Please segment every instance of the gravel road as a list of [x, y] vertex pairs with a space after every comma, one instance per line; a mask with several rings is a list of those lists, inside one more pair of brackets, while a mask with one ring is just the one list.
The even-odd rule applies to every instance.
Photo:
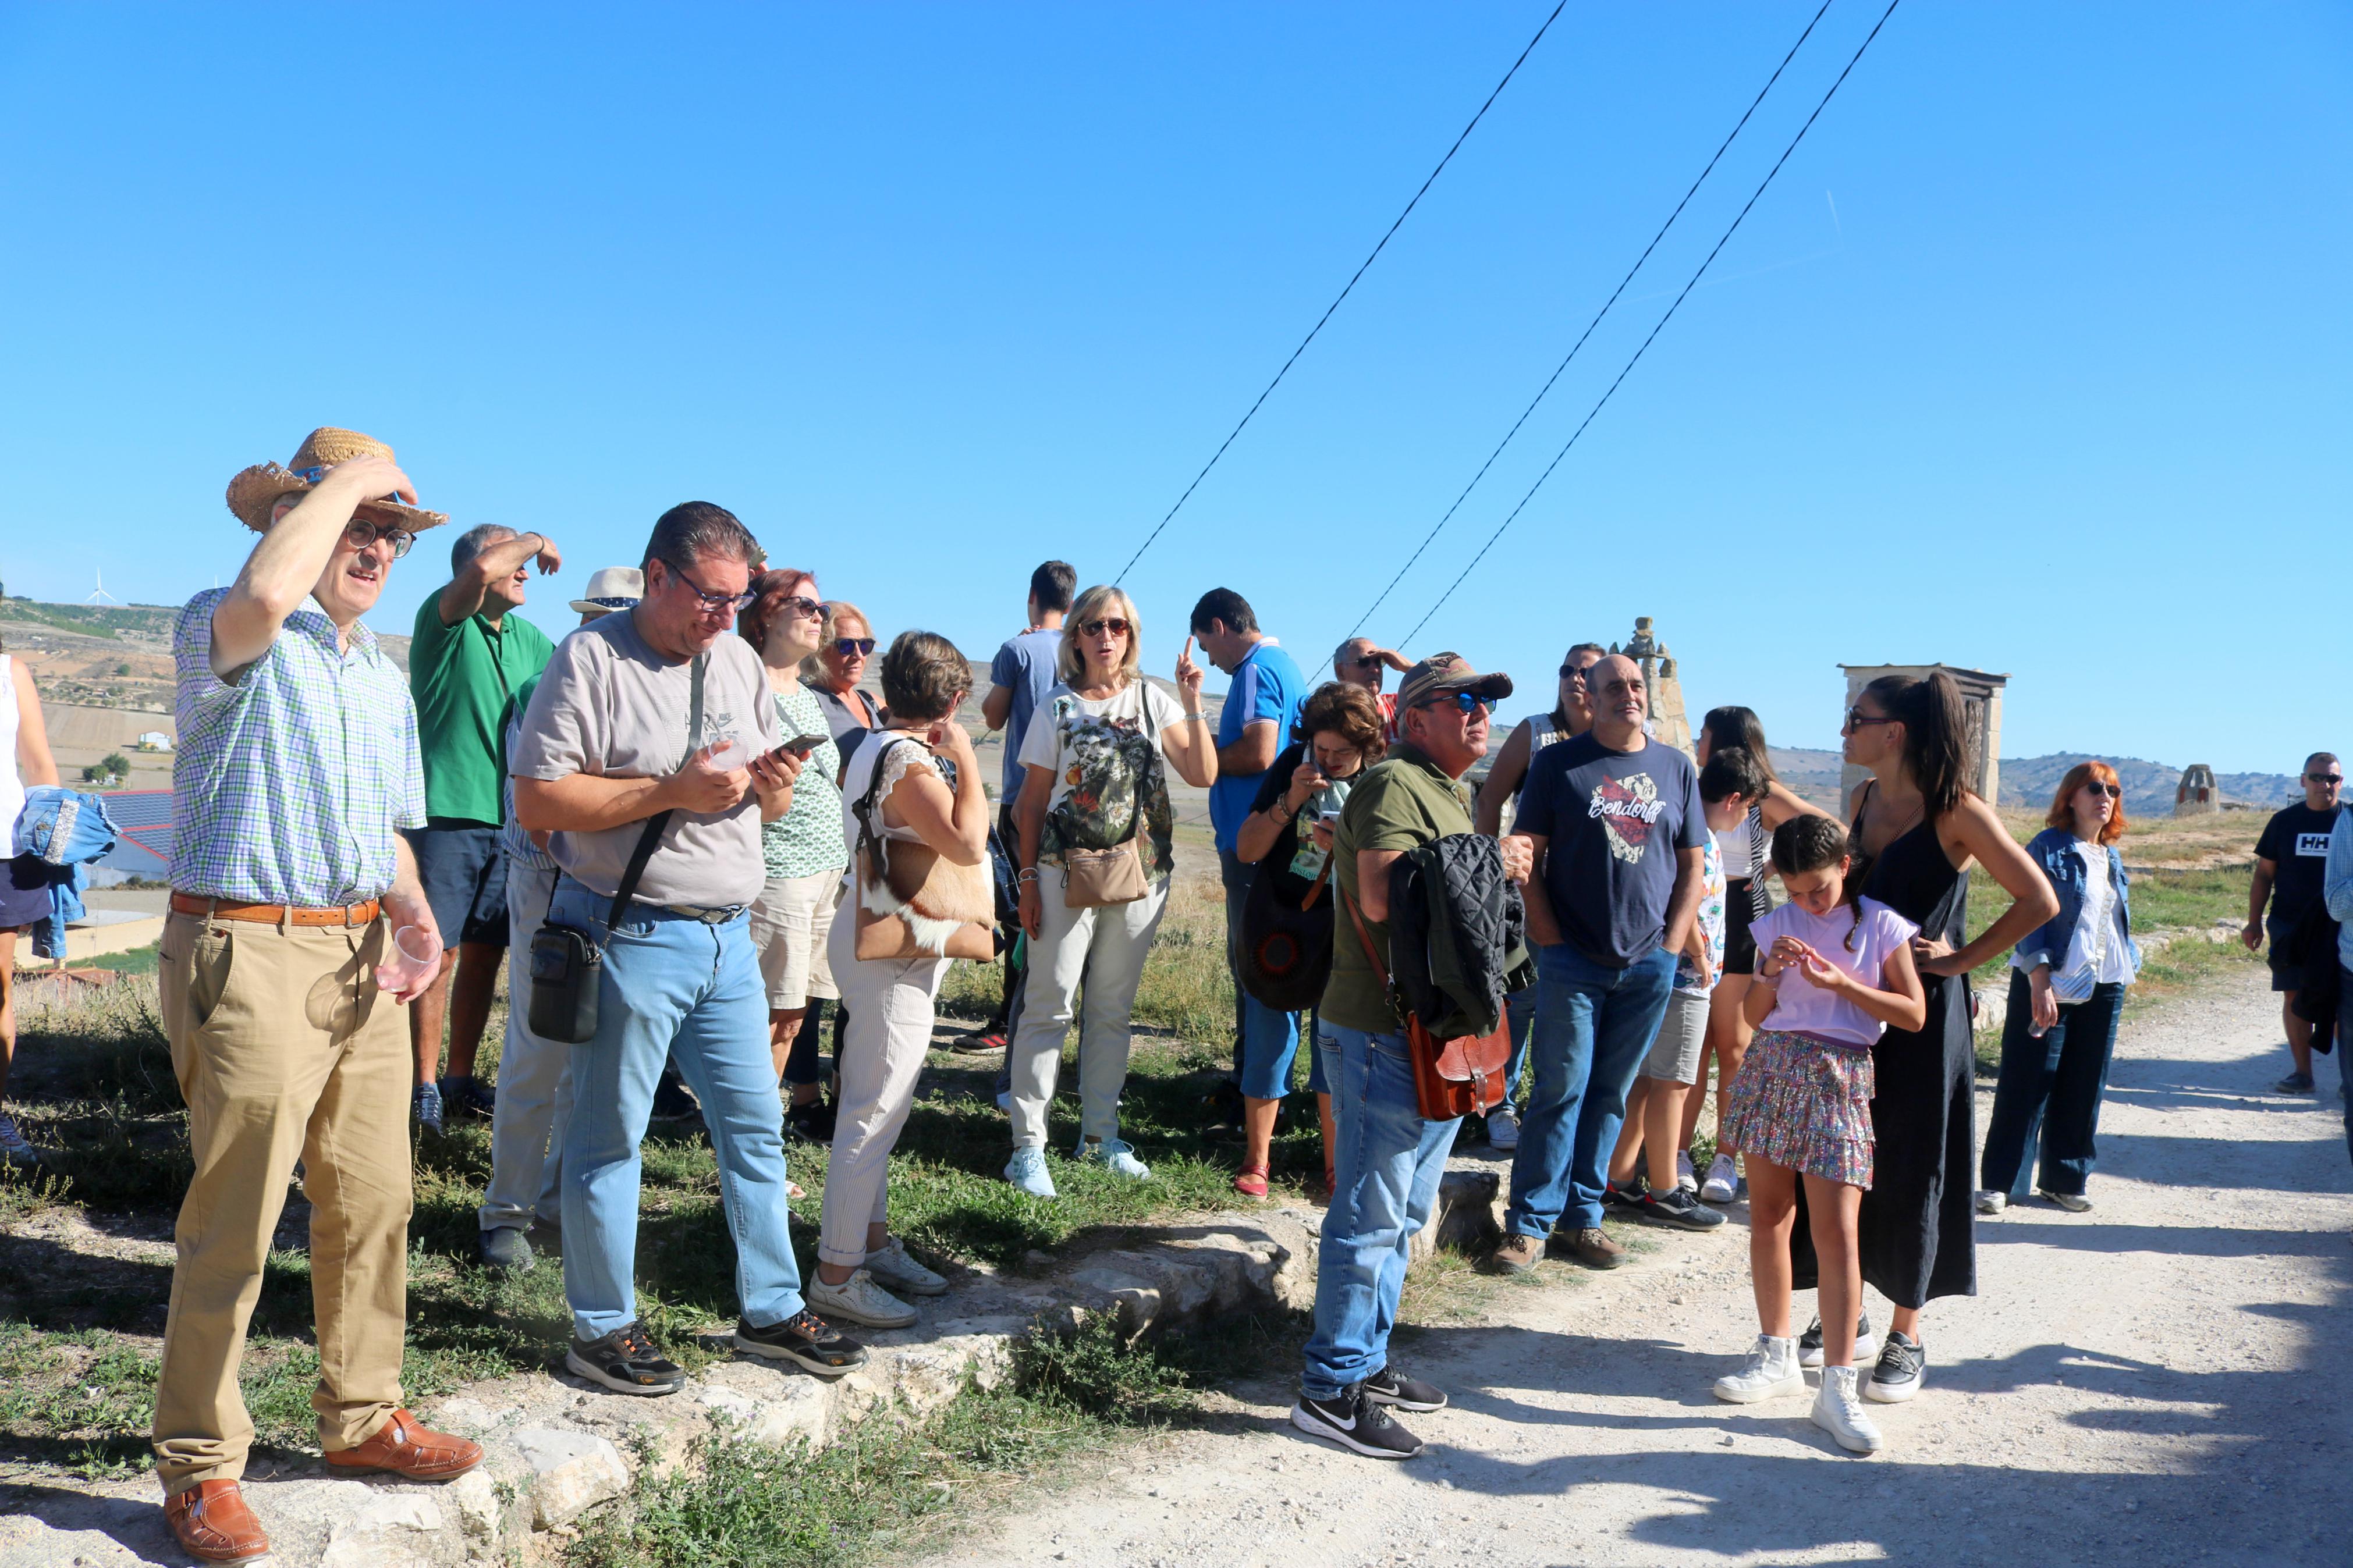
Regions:
[[2353, 1362], [2343, 1350], [2353, 1266], [2353, 1184], [2329, 1068], [2319, 1103], [2269, 1094], [2284, 1064], [2274, 1000], [2253, 975], [2182, 1001], [2126, 1026], [2112, 1077], [2091, 1214], [2071, 1216], [2038, 1201], [1980, 1225], [1980, 1296], [1933, 1303], [1923, 1326], [1932, 1362], [1925, 1392], [1909, 1406], [1874, 1406], [1889, 1447], [1874, 1458], [1848, 1458], [1806, 1420], [1807, 1401], [1734, 1408], [1709, 1395], [1754, 1336], [1742, 1222], [1709, 1237], [1671, 1234], [1632, 1268], [1542, 1287], [1495, 1290], [1477, 1323], [1401, 1335], [1398, 1361], [1451, 1391], [1451, 1409], [1408, 1421], [1433, 1447], [1405, 1466], [1356, 1458], [1294, 1434], [1286, 1423], [1290, 1390], [1278, 1379], [1236, 1389], [1229, 1430], [1177, 1432], [1125, 1451], [1102, 1474], [1034, 1495], [1025, 1510], [974, 1528], [941, 1563], [1234, 1565], [1438, 1563], [1938, 1563], [2353, 1564]]

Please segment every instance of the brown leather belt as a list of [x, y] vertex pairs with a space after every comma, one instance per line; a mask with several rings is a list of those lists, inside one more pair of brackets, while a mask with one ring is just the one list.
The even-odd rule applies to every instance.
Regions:
[[170, 910], [180, 914], [275, 925], [287, 924], [310, 927], [353, 927], [371, 924], [379, 917], [380, 904], [376, 899], [343, 907], [307, 908], [217, 900], [174, 891], [170, 900]]

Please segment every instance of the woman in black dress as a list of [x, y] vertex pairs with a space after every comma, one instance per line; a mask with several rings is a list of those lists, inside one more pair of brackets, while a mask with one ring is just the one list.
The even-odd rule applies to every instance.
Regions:
[[[1863, 689], [1842, 725], [1843, 757], [1874, 775], [1854, 793], [1851, 817], [1863, 893], [1921, 926], [1913, 954], [1926, 992], [1927, 1021], [1919, 1033], [1888, 1029], [1873, 1050], [1876, 1089], [1871, 1104], [1877, 1158], [1873, 1184], [1862, 1199], [1859, 1241], [1863, 1279], [1895, 1304], [1893, 1323], [1863, 1394], [1879, 1403], [1909, 1400], [1921, 1387], [1926, 1361], [1917, 1328], [1921, 1308], [1936, 1296], [1975, 1294], [1973, 1175], [1974, 1052], [1968, 973], [2056, 915], [2057, 902], [2047, 880], [1983, 800], [1969, 790], [1970, 753], [1962, 697], [1951, 676], [1938, 669], [1923, 679], [1884, 676]], [[2013, 900], [2010, 908], [1974, 941], [1965, 941], [1968, 870], [1978, 861]], [[1814, 1262], [1802, 1215], [1792, 1236], [1799, 1286], [1814, 1283]]]

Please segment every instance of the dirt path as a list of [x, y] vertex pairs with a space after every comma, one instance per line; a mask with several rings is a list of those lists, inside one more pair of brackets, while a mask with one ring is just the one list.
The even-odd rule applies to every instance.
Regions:
[[2353, 1560], [2353, 1362], [2343, 1352], [2353, 1265], [2353, 1188], [2331, 1068], [2319, 1104], [2269, 1095], [2284, 1060], [2272, 999], [2251, 977], [2127, 1026], [2112, 1077], [2092, 1214], [2072, 1217], [2038, 1202], [1980, 1226], [1980, 1296], [1933, 1305], [1924, 1322], [1933, 1364], [1918, 1401], [1876, 1411], [1890, 1447], [1869, 1461], [1846, 1458], [1806, 1420], [1807, 1402], [1728, 1407], [1708, 1393], [1754, 1336], [1741, 1226], [1705, 1238], [1674, 1234], [1636, 1266], [1583, 1282], [1497, 1290], [1481, 1323], [1400, 1336], [1398, 1360], [1452, 1392], [1453, 1408], [1409, 1421], [1434, 1447], [1403, 1467], [1360, 1459], [1295, 1435], [1285, 1422], [1291, 1390], [1277, 1381], [1240, 1390], [1232, 1431], [1177, 1433], [1123, 1458], [1119, 1468], [966, 1536], [951, 1556], [959, 1563], [1211, 1565], [1918, 1562], [2125, 1564], [2165, 1561], [2341, 1565]]

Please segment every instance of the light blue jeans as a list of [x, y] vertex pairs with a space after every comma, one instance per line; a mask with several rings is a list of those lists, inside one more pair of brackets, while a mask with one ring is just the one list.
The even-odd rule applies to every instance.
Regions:
[[556, 873], [511, 857], [507, 866], [510, 1005], [498, 1076], [492, 1134], [492, 1172], [479, 1215], [480, 1230], [527, 1227], [535, 1218], [560, 1225], [562, 1152], [573, 1098], [569, 1046], [536, 1036], [528, 1026], [530, 943], [548, 910]]
[[743, 1317], [756, 1328], [775, 1325], [802, 1310], [801, 1282], [788, 1232], [780, 1096], [769, 1050], [766, 996], [745, 914], [716, 926], [639, 902], [631, 904], [617, 930], [606, 933], [603, 919], [612, 901], [565, 877], [558, 885], [553, 918], [589, 931], [604, 942], [597, 1034], [572, 1049], [574, 1103], [564, 1143], [563, 1203], [565, 1285], [577, 1338], [591, 1341], [635, 1321], [634, 1259], [638, 1217], [641, 1142], [666, 1056], [674, 1056], [688, 1086], [700, 1100], [716, 1156], [723, 1211], [737, 1250], [737, 1291]]
[[1335, 1122], [1335, 1192], [1322, 1228], [1313, 1333], [1305, 1348], [1302, 1392], [1310, 1399], [1328, 1400], [1385, 1368], [1411, 1240], [1430, 1215], [1460, 1121], [1425, 1121], [1419, 1112], [1403, 1034], [1371, 1034], [1324, 1021], [1317, 1044], [1332, 1096]]
[[1675, 970], [1675, 954], [1660, 948], [1621, 970], [1597, 963], [1564, 943], [1538, 949], [1538, 1008], [1533, 1036], [1535, 1085], [1523, 1115], [1504, 1228], [1507, 1234], [1544, 1238], [1563, 1222], [1573, 1230], [1599, 1226], [1605, 1163], [1616, 1144], [1632, 1080], [1666, 1014]]

